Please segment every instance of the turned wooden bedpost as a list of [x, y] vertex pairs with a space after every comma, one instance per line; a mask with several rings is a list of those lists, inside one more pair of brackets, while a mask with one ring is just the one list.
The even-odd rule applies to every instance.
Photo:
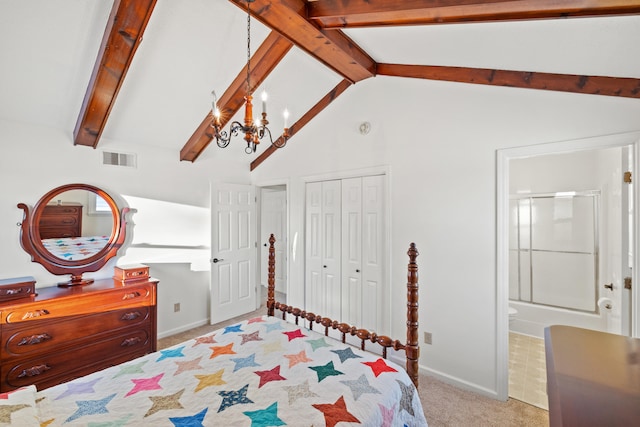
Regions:
[[417, 388], [418, 384], [418, 375], [419, 369], [418, 365], [419, 353], [418, 316], [418, 302], [419, 298], [418, 293], [418, 268], [416, 259], [419, 254], [416, 248], [415, 243], [411, 243], [407, 253], [409, 257], [408, 271], [407, 275], [408, 279], [407, 286], [407, 332], [406, 355], [406, 363], [407, 373]]
[[273, 234], [271, 234], [269, 239], [268, 262], [268, 287], [267, 308], [267, 312], [268, 316], [274, 316], [275, 308], [275, 249], [274, 245], [275, 241], [275, 238]]

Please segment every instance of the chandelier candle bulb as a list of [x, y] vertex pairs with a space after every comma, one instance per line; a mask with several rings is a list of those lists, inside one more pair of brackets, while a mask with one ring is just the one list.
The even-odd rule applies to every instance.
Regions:
[[288, 124], [289, 112], [286, 108], [283, 113], [284, 121], [284, 128], [288, 128]]
[[267, 110], [267, 100], [268, 96], [266, 91], [263, 91], [261, 96], [262, 102], [262, 111], [266, 116]]

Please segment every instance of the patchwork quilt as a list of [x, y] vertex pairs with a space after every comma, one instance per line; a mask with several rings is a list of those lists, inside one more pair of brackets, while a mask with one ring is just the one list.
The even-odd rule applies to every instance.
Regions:
[[88, 236], [86, 237], [56, 238], [42, 239], [42, 243], [47, 250], [58, 258], [70, 261], [80, 260], [88, 258], [94, 255], [104, 248], [109, 241], [110, 236]]
[[157, 352], [36, 393], [35, 398], [39, 423], [44, 426], [288, 426], [426, 426], [427, 422], [415, 387], [402, 367], [375, 354], [365, 352], [319, 333], [273, 317], [264, 316], [248, 320]]

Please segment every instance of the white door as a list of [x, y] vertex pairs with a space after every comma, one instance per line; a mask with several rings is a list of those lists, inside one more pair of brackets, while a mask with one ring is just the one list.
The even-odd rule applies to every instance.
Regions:
[[262, 286], [267, 287], [268, 273], [268, 260], [269, 238], [272, 233], [276, 239], [275, 248], [276, 269], [275, 274], [275, 289], [277, 292], [286, 293], [287, 252], [286, 215], [286, 190], [282, 189], [271, 189], [263, 188], [261, 191], [261, 238], [260, 242], [261, 256], [261, 282]]
[[383, 270], [384, 238], [384, 175], [346, 179], [342, 180], [342, 321], [361, 327], [378, 331], [382, 329], [384, 320], [383, 311]]
[[256, 214], [254, 189], [251, 185], [228, 184], [214, 184], [212, 188], [211, 227], [212, 233], [211, 256], [211, 325], [246, 313], [256, 309], [256, 282], [255, 278], [256, 238]]
[[305, 246], [306, 266], [305, 281], [306, 285], [305, 304], [308, 311], [313, 311], [334, 319], [340, 318], [341, 294], [341, 225], [341, 185], [339, 180], [308, 183], [306, 189], [306, 233]]

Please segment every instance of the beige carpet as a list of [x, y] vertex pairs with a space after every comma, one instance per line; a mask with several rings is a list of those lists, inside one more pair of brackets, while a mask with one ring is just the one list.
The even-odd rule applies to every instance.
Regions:
[[[458, 388], [427, 375], [419, 374], [419, 395], [430, 427], [483, 427], [487, 426], [506, 427], [528, 427], [549, 426], [547, 411], [513, 399], [504, 402], [485, 397], [469, 391]], [[205, 325], [168, 337], [158, 340], [158, 349], [162, 349], [199, 336], [248, 318], [266, 314], [266, 310], [263, 306], [261, 309], [233, 319], [213, 325]]]

